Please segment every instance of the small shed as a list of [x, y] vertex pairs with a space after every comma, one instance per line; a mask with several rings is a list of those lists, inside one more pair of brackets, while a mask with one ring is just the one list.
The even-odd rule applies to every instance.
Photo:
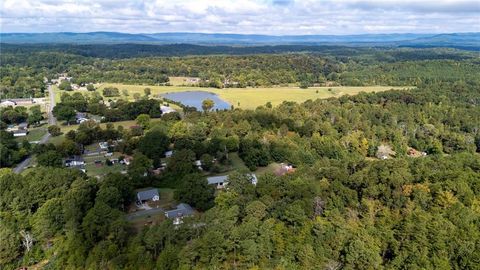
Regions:
[[173, 151], [166, 151], [164, 154], [166, 158], [169, 158], [173, 155]]

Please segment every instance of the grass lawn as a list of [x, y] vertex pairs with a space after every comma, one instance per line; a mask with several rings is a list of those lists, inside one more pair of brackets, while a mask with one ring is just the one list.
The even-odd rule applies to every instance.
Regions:
[[51, 144], [57, 145], [61, 144], [65, 138], [63, 133], [62, 135], [61, 135], [54, 137], [50, 137], [48, 141], [48, 143], [53, 143]]
[[280, 168], [280, 164], [278, 163], [272, 163], [265, 167], [258, 167], [256, 171], [255, 172], [256, 175], [259, 176], [268, 173], [273, 173], [279, 169]]
[[118, 173], [122, 171], [122, 170], [126, 170], [126, 166], [121, 164], [113, 164], [112, 166], [108, 166], [104, 164], [102, 166], [98, 167], [92, 162], [94, 161], [88, 162], [90, 161], [85, 161], [87, 162], [85, 166], [87, 176], [100, 176], [105, 175], [109, 173]]
[[139, 233], [140, 232], [146, 227], [150, 227], [150, 226], [159, 224], [165, 220], [166, 218], [164, 213], [160, 212], [159, 214], [153, 215], [143, 216], [130, 221], [130, 223], [132, 227], [135, 231]]
[[160, 199], [157, 203], [158, 205], [159, 206], [166, 209], [170, 208], [175, 207], [174, 193], [174, 189], [166, 188], [158, 188]]
[[190, 77], [169, 77], [169, 83], [174, 86], [175, 86], [185, 85], [190, 84], [185, 80]]
[[[127, 169], [127, 166], [122, 164], [117, 163], [110, 166], [106, 166], [105, 162], [107, 158], [102, 154], [98, 155], [83, 155], [85, 162], [85, 167], [87, 175], [92, 176], [99, 176], [104, 175], [110, 173], [118, 173], [122, 171]], [[111, 157], [108, 157], [108, 159], [118, 158], [122, 155], [116, 151]], [[95, 146], [98, 146], [98, 144], [93, 144], [86, 147], [91, 149], [89, 150], [97, 150]], [[94, 164], [95, 160], [99, 160], [103, 162], [101, 166]]]
[[247, 166], [244, 164], [243, 160], [239, 157], [237, 152], [233, 152], [228, 154], [229, 159], [234, 170], [249, 170]]
[[[135, 120], [127, 120], [125, 121], [111, 122], [114, 126], [116, 128], [119, 126], [124, 126], [122, 127], [128, 128], [131, 126], [137, 125]], [[78, 129], [79, 125], [80, 124], [76, 124], [66, 125], [60, 124], [61, 131], [64, 133], [66, 133], [71, 130], [75, 130]], [[159, 118], [155, 118], [151, 119], [151, 124], [161, 121], [161, 119]], [[103, 129], [105, 129], [107, 123], [101, 123], [100, 126]]]
[[47, 125], [43, 125], [43, 126], [32, 128], [30, 128], [29, 127], [27, 136], [21, 137], [17, 137], [14, 139], [18, 142], [23, 142], [24, 140], [28, 140], [29, 142], [38, 141], [47, 133]]
[[346, 94], [353, 95], [363, 92], [374, 92], [385, 91], [391, 89], [405, 89], [410, 87], [375, 86], [357, 87], [348, 87], [344, 86], [332, 87], [314, 87], [306, 89], [301, 89], [297, 87], [281, 87], [259, 88], [230, 88], [222, 89], [193, 87], [171, 86], [125, 85], [127, 84], [118, 84], [106, 83], [100, 85], [97, 90], [101, 94], [102, 89], [106, 87], [116, 87], [121, 90], [126, 89], [129, 93], [129, 97], [121, 96], [124, 98], [133, 99], [133, 93], [144, 94], [143, 90], [148, 86], [151, 90], [153, 95], [171, 92], [176, 92], [192, 90], [206, 91], [214, 93], [224, 100], [228, 102], [236, 107], [246, 109], [253, 109], [268, 102], [272, 102], [272, 105], [277, 105], [285, 101], [303, 102], [309, 99], [314, 100], [320, 98], [339, 97]]

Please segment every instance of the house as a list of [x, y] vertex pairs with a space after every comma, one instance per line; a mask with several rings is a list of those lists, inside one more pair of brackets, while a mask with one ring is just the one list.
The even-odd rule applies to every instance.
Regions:
[[128, 166], [132, 160], [132, 157], [130, 156], [126, 156], [118, 162], [121, 164], [124, 164]]
[[85, 165], [85, 162], [82, 156], [74, 156], [65, 160], [65, 166], [68, 167], [72, 167], [81, 166]]
[[195, 84], [195, 83], [199, 83], [201, 80], [200, 78], [196, 77], [189, 77], [184, 80], [185, 81], [188, 83]]
[[256, 186], [258, 182], [258, 178], [257, 177], [254, 173], [251, 173], [247, 175], [250, 177], [251, 181], [252, 184]]
[[208, 184], [211, 185], [215, 185], [217, 189], [221, 189], [225, 187], [228, 183], [228, 175], [223, 175], [225, 176], [217, 176], [207, 177]]
[[169, 158], [173, 155], [173, 151], [166, 151], [164, 154], [166, 158]]
[[288, 173], [292, 173], [296, 170], [294, 166], [290, 164], [281, 163], [280, 166], [280, 167], [276, 172], [276, 173], [278, 176], [282, 176]]
[[14, 137], [20, 137], [27, 136], [28, 132], [27, 130], [23, 129], [19, 129], [17, 130], [13, 130], [12, 132]]
[[199, 170], [203, 170], [202, 165], [202, 164], [201, 160], [196, 160], [194, 163], [194, 164]]
[[[225, 176], [217, 176], [207, 177], [207, 180], [209, 185], [216, 185], [216, 188], [219, 189], [225, 188], [229, 181], [228, 179], [228, 175], [223, 175]], [[250, 179], [252, 185], [257, 185], [258, 181], [258, 180], [257, 176], [253, 173], [249, 173], [245, 175]]]
[[18, 127], [14, 126], [16, 125], [11, 124], [9, 125], [7, 125], [6, 131], [8, 132], [12, 132], [18, 130]]
[[158, 189], [154, 188], [151, 188], [147, 189], [137, 192], [137, 202], [139, 203], [143, 203], [146, 201], [158, 201], [160, 198], [158, 191]]
[[192, 216], [194, 212], [193, 208], [189, 205], [185, 203], [181, 203], [177, 205], [175, 209], [169, 211], [165, 211], [165, 216], [168, 218], [174, 219], [173, 222], [174, 225], [178, 225], [184, 222], [181, 220], [186, 216]]
[[107, 150], [109, 146], [108, 142], [99, 142], [99, 145], [100, 149], [105, 150]]
[[168, 114], [166, 113], [176, 112], [176, 110], [171, 108], [172, 107], [166, 106], [161, 105], [160, 108], [162, 112], [162, 114]]
[[27, 122], [23, 122], [18, 125], [18, 129], [22, 129], [26, 130], [28, 127], [28, 123]]
[[86, 113], [81, 112], [77, 112], [76, 115], [76, 123], [80, 124], [88, 120], [87, 115]]
[[5, 100], [0, 103], [0, 107], [6, 107], [18, 105], [17, 104], [15, 101], [9, 100]]

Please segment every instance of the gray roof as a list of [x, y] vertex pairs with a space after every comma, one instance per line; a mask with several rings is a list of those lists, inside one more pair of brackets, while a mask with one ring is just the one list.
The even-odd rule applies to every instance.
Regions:
[[67, 160], [72, 161], [82, 162], [84, 161], [83, 157], [79, 155], [76, 155], [71, 157]]
[[87, 114], [88, 113], [81, 112], [77, 112], [76, 114], [76, 118], [86, 118]]
[[223, 175], [225, 176], [219, 176], [207, 177], [208, 184], [216, 184], [221, 183], [228, 182], [228, 175]]
[[23, 122], [18, 125], [20, 129], [21, 128], [27, 128], [28, 127], [28, 123], [27, 122]]
[[187, 216], [192, 215], [194, 211], [193, 210], [191, 206], [185, 203], [179, 203], [181, 204], [177, 205], [176, 209], [170, 210], [171, 211], [166, 211], [165, 214], [167, 218], [171, 218]]
[[158, 189], [154, 188], [150, 189], [149, 189], [141, 191], [138, 192], [137, 195], [138, 200], [144, 201], [145, 200], [150, 200], [155, 196], [159, 196]]

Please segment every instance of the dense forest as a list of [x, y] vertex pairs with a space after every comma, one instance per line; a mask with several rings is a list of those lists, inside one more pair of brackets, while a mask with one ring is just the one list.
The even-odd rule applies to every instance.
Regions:
[[[48, 269], [480, 269], [480, 84], [474, 74], [479, 67], [474, 61], [432, 60], [388, 63], [391, 69], [377, 75], [390, 74], [400, 83], [402, 74], [418, 76], [417, 88], [310, 101], [300, 104], [285, 102], [276, 108], [266, 104], [254, 110], [234, 110], [215, 112], [187, 112], [183, 118], [163, 116], [159, 122], [142, 121], [141, 131], [108, 125], [104, 128], [91, 121], [83, 122], [79, 128], [68, 132], [61, 144], [40, 145], [31, 150], [37, 154], [39, 166], [18, 176], [7, 169], [0, 170], [0, 263], [4, 269], [15, 269], [21, 266], [43, 263]], [[176, 189], [175, 198], [188, 203], [198, 210], [198, 215], [183, 219], [183, 224], [174, 226], [170, 220], [137, 229], [125, 219], [125, 209], [134, 199], [134, 189], [148, 186]], [[121, 70], [157, 63], [170, 63], [171, 67], [184, 63], [199, 68], [208, 61], [213, 63], [205, 70], [222, 71], [221, 59], [234, 63], [244, 63], [244, 67], [229, 72], [260, 69], [273, 65], [277, 71], [291, 64], [304, 71], [326, 65], [329, 60], [320, 61], [313, 55], [257, 56], [232, 56], [117, 60], [99, 68], [121, 66]], [[134, 157], [126, 174], [110, 174], [100, 179], [89, 177], [79, 171], [61, 168], [62, 158], [80, 152], [83, 146], [97, 140], [119, 140], [116, 150]], [[236, 152], [251, 171], [275, 161], [293, 164], [296, 171], [282, 176], [270, 173], [259, 175], [258, 185], [252, 185], [244, 171], [231, 172], [228, 188], [215, 193], [203, 175], [220, 169], [214, 165], [201, 174], [191, 162], [197, 159], [216, 160], [219, 166], [229, 162], [227, 156]], [[163, 173], [156, 175], [152, 170], [158, 166], [163, 152], [170, 149], [175, 151]], [[80, 98], [63, 97], [64, 106], [89, 106], [89, 99], [78, 105]], [[410, 147], [426, 153], [414, 158], [408, 154]], [[349, 74], [356, 64], [342, 68], [340, 74]], [[365, 67], [373, 72], [385, 64], [373, 64]], [[379, 151], [386, 148], [389, 158], [379, 158]], [[150, 76], [133, 68], [130, 72], [136, 76]], [[85, 65], [75, 64], [71, 65], [90, 74]], [[134, 102], [118, 106], [145, 107]], [[368, 81], [367, 72], [356, 78]]]
[[[318, 46], [212, 47], [189, 45], [176, 46], [134, 45], [25, 45], [21, 46], [5, 45], [0, 58], [0, 91], [3, 98], [26, 97], [40, 97], [44, 95], [47, 79], [53, 79], [59, 73], [68, 72], [77, 84], [101, 82], [140, 84], [168, 85], [169, 77], [177, 76], [200, 77], [199, 87], [252, 87], [286, 85], [292, 84], [304, 87], [341, 85], [350, 86], [384, 85], [401, 86], [415, 86], [422, 82], [436, 81], [440, 78], [445, 81], [470, 80], [480, 73], [478, 54], [450, 49], [382, 49]], [[173, 50], [178, 50], [182, 54], [176, 54]], [[172, 57], [176, 55], [183, 57]]]

